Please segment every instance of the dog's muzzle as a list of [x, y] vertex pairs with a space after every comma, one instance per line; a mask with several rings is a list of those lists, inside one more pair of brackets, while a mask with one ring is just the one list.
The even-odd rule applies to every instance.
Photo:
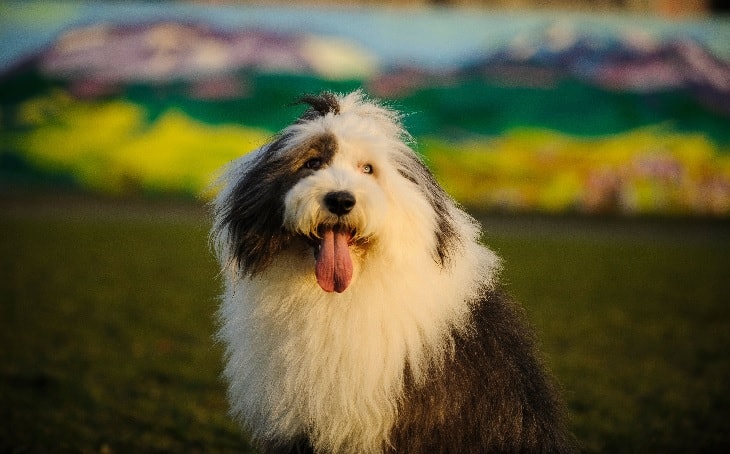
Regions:
[[[319, 231], [320, 241], [315, 250], [316, 265], [315, 270], [317, 281], [321, 288], [327, 292], [333, 292], [341, 293], [346, 290], [352, 280], [353, 268], [350, 247], [353, 236], [352, 230], [337, 224], [333, 226], [323, 226]], [[324, 204], [331, 213], [339, 217], [348, 214], [356, 204], [356, 197], [350, 191], [334, 191], [327, 193], [324, 197]]]

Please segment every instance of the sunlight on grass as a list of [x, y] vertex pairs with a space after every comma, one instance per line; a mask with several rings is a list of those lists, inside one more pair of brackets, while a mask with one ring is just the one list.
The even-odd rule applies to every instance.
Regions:
[[[54, 199], [34, 208], [30, 200], [20, 199], [16, 210], [0, 210], [0, 299], [0, 411], [0, 451], [144, 452], [247, 452], [246, 439], [228, 416], [224, 385], [219, 377], [223, 351], [213, 338], [220, 282], [216, 278], [218, 270], [207, 244], [207, 227], [201, 208], [187, 217], [171, 216], [179, 208], [146, 202], [101, 204], [80, 199]], [[727, 303], [730, 285], [727, 275], [730, 240], [724, 224], [673, 224], [666, 221], [640, 228], [625, 220], [596, 234], [597, 221], [560, 220], [551, 233], [539, 222], [504, 219], [501, 229], [484, 218], [487, 244], [503, 256], [505, 286], [519, 300], [537, 330], [540, 348], [562, 386], [569, 407], [571, 426], [588, 452], [713, 452], [730, 444], [725, 424], [730, 404], [727, 386], [730, 312]]]

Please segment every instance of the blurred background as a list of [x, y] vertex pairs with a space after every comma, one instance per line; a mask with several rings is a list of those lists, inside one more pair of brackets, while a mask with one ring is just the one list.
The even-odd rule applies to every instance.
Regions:
[[404, 123], [441, 184], [485, 224], [485, 240], [506, 258], [505, 280], [525, 307], [542, 340], [547, 361], [566, 390], [572, 426], [587, 452], [721, 451], [729, 447], [730, 379], [730, 284], [730, 26], [727, 2], [717, 0], [407, 1], [226, 2], [81, 2], [11, 1], [0, 4], [0, 286], [2, 359], [0, 451], [247, 451], [246, 438], [226, 416], [225, 392], [218, 378], [221, 351], [215, 342], [216, 270], [206, 243], [208, 188], [219, 168], [258, 146], [299, 116], [303, 107], [290, 104], [303, 94], [328, 90], [344, 92], [359, 88], [407, 114]]
[[[730, 30], [726, 19], [713, 14], [714, 3], [699, 1], [452, 2], [464, 8], [437, 8], [420, 1], [353, 5], [281, 3], [269, 6], [242, 3], [210, 5], [184, 2], [122, 3], [7, 3], [3, 6], [0, 59], [3, 141], [0, 168], [2, 185], [50, 182], [106, 194], [173, 194], [200, 197], [218, 167], [257, 146], [298, 116], [300, 109], [287, 106], [301, 94], [323, 90], [348, 91], [360, 87], [410, 114], [405, 122], [440, 180], [459, 201], [473, 208], [531, 212], [652, 214], [727, 217], [730, 213]], [[546, 3], [574, 10], [546, 9]]]

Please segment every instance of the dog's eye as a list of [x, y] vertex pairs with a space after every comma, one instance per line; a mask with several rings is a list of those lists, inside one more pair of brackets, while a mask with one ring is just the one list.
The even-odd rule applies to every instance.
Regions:
[[366, 164], [361, 167], [361, 169], [362, 173], [367, 174], [371, 174], [373, 173], [373, 169], [372, 165], [368, 164]]
[[305, 162], [304, 166], [306, 169], [315, 170], [319, 170], [322, 166], [322, 159], [320, 158], [313, 158]]

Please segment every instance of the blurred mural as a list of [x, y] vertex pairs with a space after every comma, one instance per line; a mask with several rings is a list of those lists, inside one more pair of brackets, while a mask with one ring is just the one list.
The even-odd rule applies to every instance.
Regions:
[[337, 8], [284, 6], [202, 5], [183, 3], [22, 3], [0, 4], [0, 189], [38, 184], [71, 187], [111, 194], [171, 194], [203, 197], [217, 168], [255, 147], [298, 116], [302, 108], [289, 105], [303, 94], [327, 89], [342, 92], [361, 87], [407, 113], [405, 123], [439, 179], [457, 199], [471, 208], [513, 211], [730, 216], [730, 19], [718, 17], [672, 20], [613, 13], [602, 14], [451, 9]]

